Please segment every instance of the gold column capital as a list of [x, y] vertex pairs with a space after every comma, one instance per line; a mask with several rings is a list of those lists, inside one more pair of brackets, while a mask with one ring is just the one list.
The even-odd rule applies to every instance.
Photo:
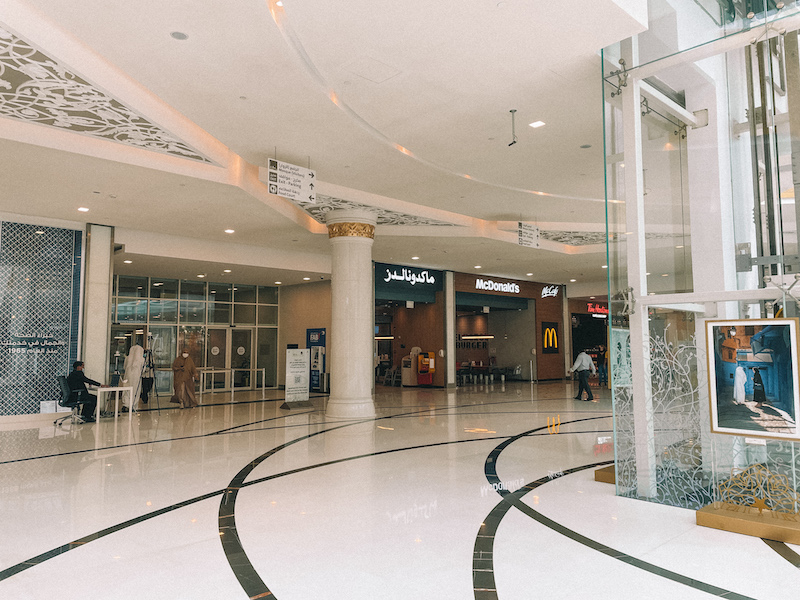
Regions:
[[361, 237], [374, 239], [374, 234], [375, 226], [370, 224], [354, 222], [338, 222], [327, 225], [329, 238], [342, 237]]

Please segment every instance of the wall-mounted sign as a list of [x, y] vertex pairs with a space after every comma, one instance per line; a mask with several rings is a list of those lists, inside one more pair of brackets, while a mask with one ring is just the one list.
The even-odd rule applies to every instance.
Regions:
[[559, 354], [559, 324], [556, 322], [542, 322], [542, 354]]
[[475, 283], [475, 289], [516, 294], [520, 294], [520, 288], [518, 284], [511, 282], [499, 282], [491, 280], [485, 280], [480, 278], [476, 278]]
[[268, 169], [259, 168], [259, 179], [268, 185], [269, 193], [281, 196], [290, 200], [306, 203], [316, 203], [315, 187], [316, 183], [316, 174], [313, 170], [272, 159], [268, 159]]
[[526, 247], [539, 248], [539, 228], [524, 222], [518, 222], [518, 245]]
[[587, 311], [591, 314], [599, 314], [608, 315], [609, 311], [608, 307], [595, 303], [587, 303]]
[[376, 292], [380, 290], [390, 290], [396, 292], [401, 291], [428, 292], [432, 293], [443, 289], [443, 275], [441, 271], [416, 267], [379, 263], [375, 263], [375, 284]]
[[557, 297], [559, 292], [559, 285], [547, 285], [542, 288], [541, 294], [541, 298], [553, 297]]

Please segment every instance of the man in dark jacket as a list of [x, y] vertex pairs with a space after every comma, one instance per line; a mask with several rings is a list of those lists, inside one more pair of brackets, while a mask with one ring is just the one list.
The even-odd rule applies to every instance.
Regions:
[[68, 375], [67, 380], [70, 391], [80, 390], [79, 398], [83, 403], [81, 411], [81, 415], [85, 422], [95, 422], [94, 414], [97, 402], [97, 397], [89, 393], [86, 386], [88, 384], [100, 387], [102, 384], [88, 378], [83, 372], [84, 364], [81, 360], [73, 363], [73, 371]]

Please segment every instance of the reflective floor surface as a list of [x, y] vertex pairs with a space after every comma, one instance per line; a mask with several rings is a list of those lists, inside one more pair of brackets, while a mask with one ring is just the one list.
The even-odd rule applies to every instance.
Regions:
[[783, 556], [762, 540], [695, 526], [694, 512], [615, 496], [613, 485], [594, 482], [594, 469], [613, 461], [611, 405], [607, 391], [595, 392], [596, 402], [576, 401], [573, 383], [472, 385], [456, 390], [377, 388], [377, 418], [359, 421], [325, 421], [325, 397], [313, 398], [314, 408], [281, 410], [280, 401], [237, 392], [234, 405], [223, 395], [206, 395], [200, 408], [152, 410], [135, 414], [131, 427], [127, 418], [63, 427], [18, 424], [0, 427], [0, 598], [7, 600], [50, 598], [225, 599], [267, 598], [283, 600], [340, 599], [624, 599], [727, 598], [796, 599], [800, 593], [797, 546], [786, 546]]

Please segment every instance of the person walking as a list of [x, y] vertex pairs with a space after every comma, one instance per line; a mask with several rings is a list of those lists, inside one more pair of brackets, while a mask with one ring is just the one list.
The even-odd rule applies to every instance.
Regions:
[[591, 357], [583, 349], [577, 356], [573, 365], [569, 370], [570, 373], [577, 372], [579, 380], [578, 395], [574, 398], [577, 400], [582, 400], [583, 391], [587, 391], [587, 396], [586, 401], [594, 401], [593, 394], [589, 386], [588, 381], [590, 374], [595, 374], [596, 370], [594, 363]]

